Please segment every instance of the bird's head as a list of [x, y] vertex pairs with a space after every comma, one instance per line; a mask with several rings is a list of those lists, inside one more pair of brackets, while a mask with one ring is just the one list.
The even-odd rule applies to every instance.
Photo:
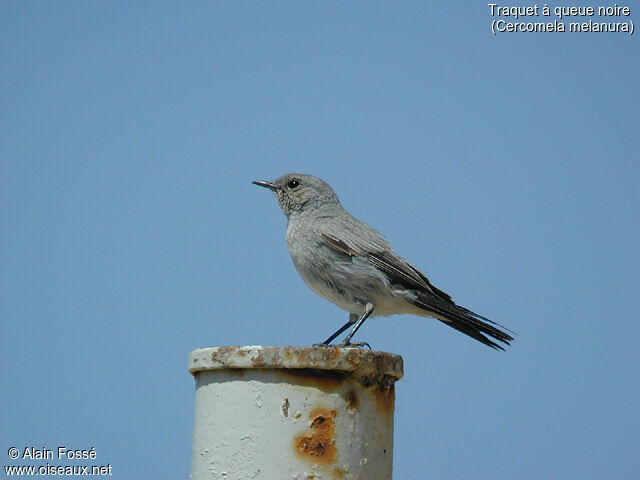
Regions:
[[281, 208], [288, 217], [295, 212], [307, 211], [313, 209], [327, 209], [340, 204], [337, 196], [331, 187], [324, 181], [314, 176], [302, 174], [291, 173], [283, 176], [272, 182], [264, 181], [253, 181], [256, 185], [271, 189], [275, 194]]

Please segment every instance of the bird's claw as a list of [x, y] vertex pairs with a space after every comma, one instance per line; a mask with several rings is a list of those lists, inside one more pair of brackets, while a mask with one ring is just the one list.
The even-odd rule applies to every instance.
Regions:
[[331, 347], [344, 348], [363, 348], [365, 347], [372, 351], [372, 348], [369, 343], [365, 342], [356, 342], [344, 341], [339, 344], [333, 345], [323, 342], [317, 343], [312, 344], [313, 347], [323, 347], [327, 348]]
[[337, 345], [340, 348], [362, 348], [366, 347], [370, 350], [372, 350], [372, 347], [366, 342], [343, 342]]

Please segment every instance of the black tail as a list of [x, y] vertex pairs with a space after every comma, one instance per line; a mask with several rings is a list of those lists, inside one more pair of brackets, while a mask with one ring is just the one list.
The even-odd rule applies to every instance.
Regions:
[[456, 305], [453, 301], [441, 298], [428, 292], [419, 292], [413, 291], [418, 295], [418, 299], [413, 303], [418, 307], [422, 309], [447, 325], [495, 349], [505, 351], [503, 346], [491, 340], [494, 339], [503, 343], [508, 346], [514, 337], [496, 327], [507, 328], [469, 310], [463, 307]]

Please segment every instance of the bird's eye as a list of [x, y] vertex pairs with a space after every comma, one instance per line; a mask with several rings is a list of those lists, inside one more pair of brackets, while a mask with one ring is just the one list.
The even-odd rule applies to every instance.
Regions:
[[289, 189], [293, 189], [297, 188], [300, 184], [298, 180], [292, 180], [286, 184]]

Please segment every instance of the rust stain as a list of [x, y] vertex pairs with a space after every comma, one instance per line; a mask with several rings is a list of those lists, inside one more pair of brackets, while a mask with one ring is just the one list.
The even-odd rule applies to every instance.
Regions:
[[339, 349], [335, 347], [320, 347], [322, 350], [322, 355], [324, 359], [330, 360], [334, 359], [338, 357], [340, 353]]
[[260, 351], [255, 357], [251, 359], [251, 362], [253, 366], [257, 368], [261, 368], [265, 367], [266, 363], [262, 351]]
[[357, 410], [359, 406], [359, 398], [357, 393], [355, 389], [351, 388], [353, 389], [348, 390], [344, 397], [345, 399], [346, 406], [348, 410]]
[[216, 351], [212, 352], [211, 359], [212, 363], [217, 363], [221, 364], [226, 367], [229, 358], [233, 353], [237, 351], [237, 347], [227, 346], [221, 346], [216, 349]]
[[337, 414], [337, 410], [328, 410], [324, 408], [316, 408], [310, 412], [309, 417], [311, 421], [310, 425], [311, 430], [297, 437], [294, 441], [294, 447], [297, 453], [304, 459], [313, 463], [328, 464], [332, 463], [335, 459], [337, 452], [335, 444], [335, 419]]
[[395, 399], [395, 389], [393, 383], [390, 385], [385, 387], [381, 385], [377, 385], [374, 389], [375, 403], [377, 408], [383, 413], [387, 415], [393, 416], [394, 411]]
[[318, 364], [324, 364], [333, 360], [340, 356], [340, 350], [335, 347], [321, 347], [311, 348], [289, 347], [284, 347], [279, 351], [280, 355], [285, 361], [300, 364], [307, 364], [311, 365]]
[[346, 474], [346, 472], [343, 468], [339, 467], [335, 467], [332, 472], [332, 479], [337, 480], [345, 478]]
[[290, 362], [293, 360], [294, 360], [293, 354], [291, 348], [283, 348], [282, 353], [282, 355], [284, 359], [286, 362]]
[[351, 350], [347, 353], [345, 358], [348, 363], [355, 366], [359, 365], [362, 355], [361, 351], [357, 349], [349, 349]]
[[376, 406], [382, 414], [393, 416], [395, 401], [395, 378], [387, 375], [360, 375], [357, 379], [361, 386], [365, 388], [369, 392], [373, 394]]
[[332, 391], [342, 386], [344, 382], [348, 379], [348, 374], [343, 372], [318, 370], [314, 369], [293, 369], [289, 370], [282, 370], [282, 373], [292, 378], [292, 383], [302, 386], [311, 386], [326, 390]]

